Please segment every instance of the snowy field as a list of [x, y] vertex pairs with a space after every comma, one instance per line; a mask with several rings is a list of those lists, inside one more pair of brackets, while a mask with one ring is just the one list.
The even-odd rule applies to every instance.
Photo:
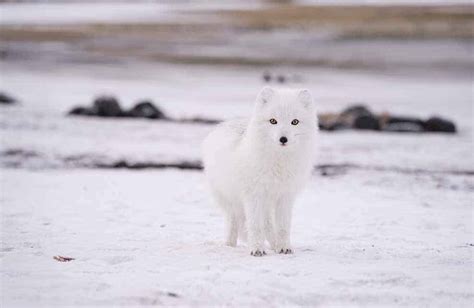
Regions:
[[[224, 118], [249, 114], [256, 91], [262, 86], [258, 69], [223, 70], [160, 66], [147, 70], [129, 71], [128, 67], [96, 69], [94, 76], [87, 75], [88, 67], [48, 72], [4, 63], [7, 74], [1, 80], [6, 92], [18, 94], [21, 105], [2, 107], [1, 130], [2, 276], [2, 303], [5, 307], [40, 305], [224, 305], [397, 306], [469, 307], [472, 303], [472, 201], [474, 186], [472, 175], [472, 112], [469, 83], [464, 81], [374, 76], [362, 73], [303, 72], [306, 81], [299, 85], [312, 87], [320, 111], [338, 110], [354, 100], [366, 102], [376, 111], [386, 110], [425, 117], [435, 113], [448, 116], [458, 123], [459, 134], [394, 134], [367, 132], [321, 133], [318, 164], [340, 166], [351, 164], [358, 168], [337, 168], [326, 176], [317, 171], [296, 206], [293, 234], [295, 254], [290, 256], [272, 254], [263, 258], [249, 257], [244, 243], [233, 249], [223, 245], [223, 218], [211, 202], [199, 171], [138, 171], [90, 169], [92, 163], [124, 159], [131, 162], [163, 162], [200, 159], [199, 144], [212, 127], [208, 125], [165, 123], [143, 120], [112, 120], [66, 117], [65, 113], [76, 104], [89, 104], [93, 94], [115, 93], [126, 106], [141, 98], [150, 97], [174, 117], [200, 115]], [[52, 258], [56, 255], [75, 257], [74, 261], [62, 264]], [[239, 84], [239, 87], [205, 88], [219, 81], [223, 84]], [[450, 106], [447, 97], [458, 102]]]
[[[68, 3], [12, 3], [0, 5], [0, 22], [6, 35], [20, 35], [20, 39], [0, 37], [0, 90], [20, 100], [18, 104], [0, 106], [0, 215], [1, 219], [0, 278], [0, 307], [135, 306], [198, 306], [425, 307], [472, 307], [474, 301], [473, 226], [474, 187], [472, 62], [468, 61], [473, 40], [417, 39], [336, 40], [333, 46], [329, 41], [315, 39], [307, 49], [301, 48], [308, 37], [300, 29], [240, 32], [222, 27], [223, 37], [173, 27], [164, 32], [135, 32], [116, 41], [112, 34], [125, 23], [166, 25], [180, 21], [193, 27], [216, 19], [196, 19], [200, 10], [262, 9], [272, 4], [261, 0], [250, 7], [234, 0], [224, 5], [211, 1], [205, 7], [185, 2], [99, 2], [83, 7], [79, 0]], [[319, 112], [337, 112], [354, 103], [364, 104], [377, 113], [426, 118], [437, 115], [456, 122], [457, 134], [408, 134], [361, 131], [321, 132], [318, 138], [318, 157], [311, 180], [295, 205], [292, 235], [294, 255], [279, 255], [272, 252], [261, 258], [251, 257], [243, 242], [235, 248], [224, 246], [224, 220], [218, 208], [212, 204], [201, 171], [171, 169], [111, 169], [118, 162], [151, 165], [186, 162], [200, 163], [200, 143], [214, 125], [134, 119], [110, 119], [66, 116], [72, 107], [91, 104], [94, 97], [105, 94], [117, 96], [123, 108], [129, 108], [140, 100], [150, 99], [173, 119], [199, 117], [226, 119], [250, 115], [256, 94], [265, 84], [261, 78], [264, 70], [291, 77], [285, 86], [310, 88]], [[167, 57], [115, 57], [114, 51], [140, 45], [151, 37], [158, 50], [209, 57], [239, 54], [246, 60], [276, 54], [277, 64], [258, 66], [246, 62], [226, 63], [166, 61]], [[97, 23], [111, 34], [71, 42], [55, 37], [60, 29]], [[323, 66], [279, 64], [280, 59], [297, 58], [306, 54], [320, 60]], [[112, 49], [102, 53], [84, 48], [99, 41]], [[53, 256], [73, 257], [71, 262], [58, 262]], [[175, 31], [193, 38], [170, 36]], [[433, 0], [423, 4], [456, 2]], [[339, 1], [335, 4], [357, 3], [362, 1]], [[350, 66], [340, 66], [346, 56]], [[276, 48], [283, 40], [287, 49]], [[294, 3], [312, 3], [316, 1], [301, 0]], [[394, 1], [376, 1], [385, 5]]]
[[[73, 106], [91, 104], [94, 96], [106, 93], [116, 95], [127, 109], [141, 99], [151, 99], [169, 115], [176, 118], [199, 116], [221, 119], [249, 116], [256, 94], [265, 85], [261, 80], [261, 70], [252, 68], [210, 68], [205, 66], [163, 65], [154, 66], [132, 63], [113, 66], [85, 65], [74, 68], [44, 70], [29, 66], [21, 67], [5, 63], [2, 85], [7, 93], [16, 93], [22, 104], [3, 108], [1, 117], [2, 147], [6, 150], [28, 153], [33, 152], [37, 156], [11, 155], [0, 155], [2, 164], [34, 168], [53, 167], [65, 167], [64, 161], [70, 158], [81, 165], [96, 162], [109, 162], [123, 159], [131, 162], [200, 160], [200, 143], [213, 127], [209, 125], [183, 124], [144, 120], [86, 118], [65, 116]], [[384, 167], [437, 172], [471, 172], [474, 161], [472, 154], [472, 92], [470, 80], [426, 77], [391, 76], [329, 70], [300, 70], [303, 81], [288, 86], [309, 88], [312, 92], [319, 112], [340, 111], [351, 103], [364, 103], [375, 111], [426, 118], [435, 115], [443, 116], [456, 122], [459, 131], [457, 135], [434, 134], [405, 134], [351, 131], [321, 134], [319, 164], [354, 164], [360, 166]]]
[[[198, 3], [183, 1], [167, 1], [163, 2], [143, 1], [87, 1], [86, 6], [84, 4], [85, 1], [64, 1], [52, 2], [45, 1], [37, 3], [8, 3], [2, 4], [0, 11], [0, 24], [5, 25], [52, 25], [56, 24], [61, 25], [71, 25], [96, 23], [107, 24], [136, 23], [147, 23], [166, 22], [175, 23], [177, 20], [183, 22], [190, 22], [190, 17], [186, 12], [196, 12], [214, 9], [226, 10], [242, 8], [253, 8], [257, 9], [264, 5], [259, 1], [244, 3], [237, 1], [227, 1], [223, 3], [220, 1], [202, 1]], [[197, 22], [201, 19], [193, 18], [192, 22]]]
[[[453, 177], [455, 188], [438, 186], [430, 176], [402, 175], [395, 173], [377, 174], [363, 171], [335, 178], [314, 177], [296, 205], [293, 233], [294, 255], [271, 254], [262, 258], [250, 257], [244, 245], [232, 248], [223, 245], [223, 221], [202, 186], [202, 173], [173, 171], [155, 172], [61, 170], [34, 172], [23, 170], [3, 170], [2, 186], [8, 193], [3, 196], [2, 297], [4, 306], [57, 305], [229, 305], [233, 306], [252, 305], [284, 306], [289, 305], [332, 306], [394, 306], [469, 307], [472, 303], [472, 212], [471, 195], [465, 192], [468, 178]], [[58, 254], [75, 257], [74, 262], [57, 263], [51, 256]]]

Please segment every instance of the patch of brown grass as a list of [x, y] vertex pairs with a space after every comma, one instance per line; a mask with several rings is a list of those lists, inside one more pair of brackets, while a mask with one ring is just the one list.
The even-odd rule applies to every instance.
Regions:
[[355, 6], [313, 6], [281, 5], [259, 10], [237, 10], [220, 13], [229, 18], [237, 26], [259, 29], [284, 28], [307, 28], [311, 30], [317, 28], [336, 31], [343, 36], [368, 37], [377, 37], [381, 36], [396, 37], [457, 37], [472, 38], [474, 25], [474, 6]]
[[195, 38], [214, 38], [225, 29], [234, 28], [248, 31], [257, 30], [266, 30], [276, 28], [296, 28], [312, 31], [324, 31], [334, 33], [343, 38], [376, 38], [380, 37], [397, 38], [473, 38], [474, 20], [474, 5], [458, 6], [306, 6], [288, 4], [276, 5], [257, 10], [209, 11], [198, 13], [203, 15], [216, 14], [222, 17], [222, 21], [219, 25], [205, 24], [155, 23], [145, 24], [141, 23], [117, 24], [59, 25], [31, 26], [3, 26], [0, 30], [0, 41], [71, 41], [102, 36], [111, 37], [115, 36], [146, 37], [162, 40], [191, 40]]
[[26, 26], [14, 26], [10, 27], [6, 26], [0, 28], [0, 41], [30, 41], [34, 42], [43, 41], [71, 41], [88, 38], [123, 36], [132, 37], [136, 36], [143, 37], [152, 37], [158, 39], [174, 38], [178, 35], [182, 38], [200, 35], [207, 35], [212, 34], [212, 27], [208, 25], [165, 24], [89, 24], [85, 25], [72, 25]]
[[23, 27], [2, 27], [0, 30], [0, 41], [29, 41], [33, 42], [50, 41], [72, 41], [88, 37], [87, 33], [82, 32], [77, 29], [59, 28], [45, 28]]

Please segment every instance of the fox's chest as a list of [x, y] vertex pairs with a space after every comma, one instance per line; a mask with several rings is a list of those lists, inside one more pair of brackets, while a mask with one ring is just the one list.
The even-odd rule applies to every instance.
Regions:
[[241, 180], [246, 188], [251, 190], [261, 188], [267, 190], [294, 190], [296, 186], [300, 185], [302, 180], [306, 178], [307, 170], [307, 164], [298, 157], [283, 157], [279, 158], [269, 157], [265, 159], [248, 160], [245, 164], [246, 166], [241, 169], [243, 176]]

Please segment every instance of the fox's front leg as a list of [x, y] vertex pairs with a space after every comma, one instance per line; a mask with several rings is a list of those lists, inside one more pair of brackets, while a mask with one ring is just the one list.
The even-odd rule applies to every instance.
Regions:
[[292, 210], [294, 198], [295, 197], [289, 196], [281, 199], [277, 204], [275, 210], [275, 235], [276, 239], [275, 252], [283, 254], [289, 254], [293, 253], [290, 242], [290, 238], [292, 215]]
[[264, 221], [264, 226], [265, 236], [272, 249], [276, 250], [276, 244], [275, 223], [275, 208], [273, 207], [269, 207], [266, 212], [265, 214]]
[[264, 227], [264, 213], [265, 213], [263, 204], [257, 200], [251, 200], [244, 203], [247, 226], [249, 251], [252, 256], [261, 256], [266, 255], [264, 247], [265, 238]]

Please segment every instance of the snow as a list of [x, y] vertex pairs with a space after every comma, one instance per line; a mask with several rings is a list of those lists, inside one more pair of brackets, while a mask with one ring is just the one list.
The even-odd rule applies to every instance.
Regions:
[[257, 9], [264, 5], [259, 2], [253, 3], [240, 3], [237, 1], [228, 1], [225, 3], [218, 1], [183, 2], [179, 1], [174, 2], [172, 1], [157, 2], [149, 1], [109, 1], [105, 2], [97, 1], [79, 1], [75, 2], [56, 2], [28, 3], [4, 3], [0, 4], [0, 25], [15, 25], [19, 26], [30, 25], [72, 25], [96, 23], [105, 24], [136, 23], [174, 23], [178, 22], [185, 23], [189, 21], [198, 22], [210, 21], [213, 17], [208, 15], [204, 18], [197, 16], [192, 16], [191, 13], [196, 12], [215, 9], [224, 10], [241, 8], [245, 7], [247, 9], [252, 8]]
[[[217, 208], [212, 206], [200, 172], [158, 171], [138, 171], [55, 170], [36, 172], [21, 170], [2, 170], [2, 212], [2, 306], [57, 305], [225, 305], [236, 306], [249, 305], [374, 306], [446, 306], [467, 307], [472, 304], [472, 195], [465, 185], [472, 185], [472, 179], [458, 176], [447, 179], [458, 187], [439, 187], [433, 178], [386, 173], [380, 174], [363, 171], [336, 177], [320, 177], [315, 175], [295, 207], [293, 238], [295, 255], [270, 254], [261, 258], [250, 257], [244, 244], [232, 249], [223, 245], [223, 220]], [[52, 256], [59, 255], [77, 258], [69, 263], [58, 263]]]
[[[144, 120], [88, 118], [65, 116], [72, 106], [91, 104], [93, 97], [103, 93], [116, 95], [127, 109], [140, 99], [150, 98], [173, 118], [200, 116], [223, 119], [249, 115], [257, 91], [264, 85], [261, 80], [263, 67], [209, 66], [130, 62], [84, 64], [61, 62], [54, 52], [46, 62], [31, 60], [1, 60], [1, 90], [20, 99], [19, 105], [0, 107], [0, 170], [1, 234], [0, 263], [1, 307], [178, 305], [189, 306], [359, 306], [368, 307], [394, 306], [471, 307], [473, 300], [473, 172], [472, 137], [473, 131], [472, 78], [430, 71], [417, 74], [293, 67], [270, 68], [273, 73], [298, 74], [302, 81], [289, 86], [310, 88], [320, 112], [338, 111], [351, 103], [362, 102], [375, 111], [426, 118], [437, 114], [454, 121], [460, 131], [454, 135], [432, 134], [406, 134], [346, 131], [320, 134], [318, 164], [342, 167], [324, 177], [317, 170], [296, 204], [292, 236], [295, 255], [271, 254], [261, 258], [250, 257], [244, 243], [235, 248], [223, 246], [224, 224], [222, 215], [212, 204], [201, 172], [170, 170], [106, 170], [94, 168], [96, 163], [194, 161], [200, 159], [199, 144], [213, 126]], [[73, 257], [73, 261], [62, 263], [52, 259], [57, 255]]]
[[[21, 99], [21, 105], [3, 107], [0, 119], [1, 139], [1, 263], [2, 307], [52, 306], [185, 305], [274, 306], [297, 305], [322, 306], [444, 306], [469, 307], [473, 302], [472, 282], [472, 194], [474, 187], [472, 175], [456, 174], [452, 171], [473, 172], [470, 82], [440, 78], [372, 75], [360, 72], [300, 71], [306, 80], [294, 86], [309, 86], [315, 94], [319, 110], [336, 111], [353, 101], [363, 100], [375, 110], [422, 116], [438, 113], [452, 118], [460, 128], [459, 134], [392, 134], [368, 132], [321, 133], [319, 164], [355, 164], [361, 168], [345, 168], [326, 177], [315, 172], [310, 183], [297, 202], [292, 236], [295, 254], [284, 256], [272, 253], [262, 258], [250, 257], [244, 243], [235, 248], [224, 246], [223, 216], [212, 204], [199, 171], [139, 171], [86, 169], [65, 163], [64, 157], [82, 157], [86, 161], [110, 162], [119, 159], [156, 162], [200, 159], [199, 144], [213, 126], [138, 120], [65, 117], [67, 110], [78, 103], [89, 104], [94, 94], [115, 93], [127, 107], [140, 98], [151, 97], [173, 117], [200, 115], [221, 118], [246, 115], [251, 110], [253, 97], [260, 86], [260, 70], [173, 66], [121, 67], [83, 66], [43, 70], [28, 66], [3, 63], [2, 89]], [[38, 157], [4, 155], [7, 150], [33, 151]], [[52, 259], [57, 255], [76, 258], [63, 264]], [[210, 87], [214, 83], [228, 86]]]
[[[1, 147], [5, 150], [33, 151], [41, 156], [25, 160], [21, 157], [0, 156], [2, 164], [19, 163], [25, 167], [64, 167], [64, 157], [83, 156], [85, 165], [90, 160], [97, 162], [109, 162], [124, 159], [131, 162], [144, 161], [195, 161], [200, 159], [200, 143], [211, 129], [211, 125], [183, 124], [144, 120], [83, 118], [64, 116], [75, 105], [90, 105], [94, 96], [103, 93], [117, 95], [125, 109], [144, 97], [151, 99], [169, 115], [176, 118], [199, 116], [221, 119], [246, 116], [251, 112], [254, 98], [262, 86], [260, 69], [236, 69], [158, 65], [146, 67], [133, 63], [134, 70], [129, 70], [130, 64], [116, 67], [86, 66], [73, 69], [52, 69], [48, 71], [3, 65], [2, 87], [7, 93], [18, 94], [22, 105], [3, 108], [1, 118], [2, 138]], [[360, 72], [344, 72], [317, 70], [299, 70], [305, 81], [290, 86], [310, 88], [314, 95], [319, 112], [339, 111], [354, 102], [365, 103], [375, 111], [426, 118], [433, 115], [439, 115], [452, 120], [458, 125], [459, 133], [455, 135], [433, 134], [406, 134], [367, 132], [353, 132], [321, 133], [319, 164], [353, 164], [362, 166], [391, 167], [437, 171], [463, 171], [472, 170], [474, 159], [472, 155], [472, 93], [470, 80], [442, 78], [374, 75]]]
[[89, 3], [86, 8], [82, 3], [44, 3], [40, 4], [36, 3], [31, 4], [19, 3], [10, 3], [1, 5], [1, 23], [5, 25], [22, 24], [65, 24], [92, 23], [96, 22], [107, 23], [125, 21], [136, 21], [149, 22], [153, 20], [161, 20], [167, 16], [170, 12], [165, 10], [166, 6], [157, 4], [147, 4], [141, 3], [137, 5], [132, 3]]

